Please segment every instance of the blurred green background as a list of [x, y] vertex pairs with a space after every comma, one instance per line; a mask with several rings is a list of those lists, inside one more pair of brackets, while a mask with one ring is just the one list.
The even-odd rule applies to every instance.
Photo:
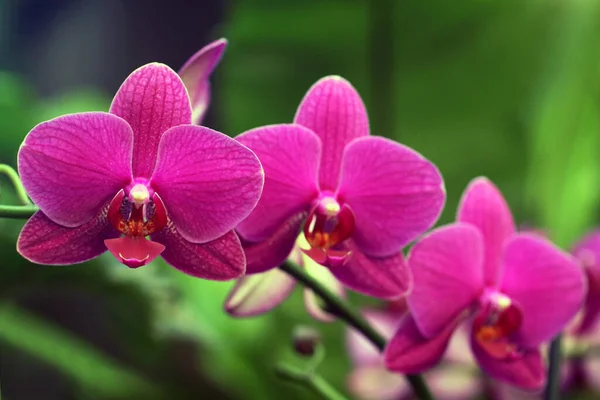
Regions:
[[[362, 95], [369, 110], [372, 134], [386, 136], [413, 147], [437, 164], [445, 178], [448, 202], [440, 223], [452, 222], [460, 193], [474, 176], [487, 175], [502, 189], [520, 224], [543, 229], [565, 249], [596, 223], [600, 178], [599, 62], [600, 54], [600, 1], [588, 0], [407, 0], [324, 0], [172, 1], [36, 1], [0, 0], [0, 162], [15, 165], [19, 143], [36, 123], [61, 114], [90, 110], [106, 110], [116, 89], [131, 70], [149, 61], [164, 61], [176, 69], [198, 49], [217, 37], [226, 37], [231, 43], [213, 78], [213, 102], [206, 124], [233, 136], [259, 125], [290, 122], [305, 91], [320, 77], [335, 73], [351, 81]], [[285, 304], [266, 316], [243, 320], [230, 318], [221, 310], [231, 284], [202, 281], [183, 275], [158, 261], [140, 270], [129, 270], [105, 256], [83, 265], [64, 267], [35, 266], [21, 259], [14, 249], [21, 222], [0, 219], [0, 380], [4, 399], [315, 399], [313, 393], [277, 380], [272, 367], [281, 360], [295, 360], [290, 348], [291, 332], [298, 323], [316, 326], [323, 334], [328, 356], [319, 370], [335, 386], [345, 391], [350, 364], [345, 351], [344, 328], [340, 323], [316, 324], [306, 316], [299, 291]], [[1, 180], [0, 201], [9, 205], [13, 200], [9, 182]], [[356, 295], [349, 300], [357, 306], [373, 302]]]

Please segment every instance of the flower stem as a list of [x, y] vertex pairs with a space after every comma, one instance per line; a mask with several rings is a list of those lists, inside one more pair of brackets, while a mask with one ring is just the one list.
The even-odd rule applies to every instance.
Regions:
[[[309, 275], [302, 268], [291, 262], [287, 261], [279, 268], [294, 278], [306, 287], [310, 289], [316, 294], [325, 302], [328, 312], [336, 316], [360, 332], [382, 352], [386, 345], [386, 339], [381, 335], [358, 313], [354, 310], [343, 300], [328, 289], [317, 280]], [[422, 400], [435, 400], [423, 378], [419, 375], [405, 375], [408, 381], [417, 397]]]
[[560, 396], [560, 371], [561, 357], [561, 344], [562, 338], [559, 334], [551, 343], [549, 350], [549, 356], [548, 379], [546, 389], [544, 395], [544, 400], [559, 400]]
[[23, 205], [19, 206], [11, 205], [0, 205], [0, 218], [4, 218], [25, 219], [30, 218], [34, 213], [38, 211], [38, 207], [30, 204], [31, 205]]
[[307, 386], [324, 399], [327, 400], [347, 400], [347, 398], [330, 385], [324, 378], [317, 374], [312, 372], [306, 372], [291, 366], [285, 364], [281, 364], [276, 367], [276, 374], [281, 378]]
[[7, 176], [11, 182], [15, 190], [18, 199], [21, 205], [30, 205], [32, 204], [28, 197], [24, 187], [17, 173], [11, 166], [4, 164], [0, 164], [0, 174], [3, 174]]

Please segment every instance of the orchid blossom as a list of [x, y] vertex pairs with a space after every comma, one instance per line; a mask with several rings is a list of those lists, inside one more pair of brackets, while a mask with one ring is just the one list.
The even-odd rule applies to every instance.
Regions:
[[319, 264], [327, 266], [336, 278], [351, 289], [379, 298], [394, 298], [406, 292], [410, 286], [410, 274], [405, 266], [401, 248], [429, 229], [439, 217], [445, 198], [442, 176], [434, 165], [412, 149], [385, 138], [369, 136], [369, 127], [366, 110], [358, 93], [346, 80], [336, 76], [320, 79], [308, 92], [301, 103], [292, 124], [271, 125], [253, 129], [239, 136], [238, 140], [256, 153], [265, 169], [265, 185], [262, 197], [253, 212], [237, 227], [237, 231], [246, 243], [249, 273], [264, 272], [281, 264], [291, 252], [301, 227], [309, 247], [302, 250]]
[[18, 240], [18, 250], [26, 258], [39, 264], [75, 264], [94, 258], [108, 249], [118, 261], [132, 268], [144, 266], [161, 254], [168, 263], [188, 274], [208, 279], [223, 280], [239, 277], [245, 270], [245, 259], [238, 237], [232, 229], [248, 215], [258, 201], [263, 183], [263, 173], [258, 159], [248, 148], [219, 132], [192, 124], [192, 111], [187, 92], [179, 76], [166, 65], [155, 63], [140, 67], [126, 79], [114, 98], [109, 113], [95, 112], [66, 115], [37, 125], [26, 137], [18, 155], [20, 177], [29, 195], [40, 210], [25, 225]]
[[539, 346], [555, 337], [575, 315], [582, 303], [586, 288], [583, 274], [575, 258], [557, 248], [546, 239], [534, 234], [516, 233], [511, 213], [501, 194], [491, 182], [484, 178], [477, 178], [470, 184], [463, 195], [458, 212], [458, 222], [435, 230], [411, 248], [408, 262], [414, 276], [414, 287], [407, 300], [411, 316], [403, 321], [402, 325], [386, 349], [386, 365], [390, 370], [406, 373], [420, 372], [436, 364], [440, 359], [455, 328], [466, 319], [470, 320], [471, 349], [481, 368], [492, 377], [523, 389], [538, 390], [544, 385], [546, 375]]

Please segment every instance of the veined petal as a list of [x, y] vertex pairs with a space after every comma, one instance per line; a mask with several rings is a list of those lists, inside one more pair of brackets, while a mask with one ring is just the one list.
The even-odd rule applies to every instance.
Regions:
[[201, 49], [188, 60], [181, 69], [179, 73], [188, 91], [192, 106], [192, 124], [200, 124], [208, 107], [210, 100], [210, 85], [209, 78], [222, 57], [227, 45], [227, 40], [223, 38], [211, 43]]
[[167, 227], [159, 232], [152, 235], [152, 239], [164, 245], [165, 249], [162, 255], [165, 261], [186, 274], [200, 278], [221, 281], [236, 279], [243, 275], [245, 271], [245, 257], [239, 240], [235, 232], [231, 231], [213, 241], [201, 244], [193, 243], [186, 240], [178, 233], [171, 222]]
[[351, 393], [361, 400], [394, 400], [403, 399], [411, 394], [411, 390], [405, 378], [401, 375], [387, 371], [381, 364], [374, 364], [376, 365], [364, 366], [354, 369], [348, 379], [348, 386]]
[[321, 146], [319, 139], [313, 132], [299, 125], [282, 124], [257, 128], [244, 133], [236, 138], [241, 143], [251, 149], [260, 160], [265, 174], [265, 180], [262, 195], [256, 207], [252, 212], [236, 229], [244, 239], [252, 241], [261, 241], [272, 235], [275, 231], [286, 219], [295, 214], [309, 209], [312, 202], [318, 195], [318, 171]]
[[282, 303], [292, 292], [295, 287], [295, 280], [284, 272], [277, 269], [274, 269], [260, 274], [246, 275], [239, 279], [235, 286], [230, 293], [225, 303], [225, 308], [226, 312], [233, 316], [240, 317], [248, 317], [262, 314], [271, 310]]
[[477, 229], [470, 225], [457, 223], [444, 226], [433, 231], [414, 245], [409, 255], [408, 264], [413, 274], [414, 283], [412, 292], [408, 295], [408, 305], [413, 316], [422, 333], [427, 337], [433, 337], [441, 333], [447, 325], [476, 302], [483, 290], [483, 247], [481, 235]]
[[356, 140], [349, 144], [343, 154], [341, 180], [337, 196], [341, 202], [349, 204], [355, 216], [356, 229], [353, 238], [361, 250], [373, 256], [388, 256], [421, 235], [435, 223], [441, 213], [445, 199], [445, 192], [441, 175], [436, 166], [414, 150], [388, 139], [380, 137], [364, 137]]
[[[365, 336], [354, 329], [348, 327], [346, 338], [348, 352], [354, 366], [377, 365], [381, 365], [382, 356], [379, 350]], [[368, 309], [362, 313], [367, 320], [375, 330], [381, 334], [386, 340], [390, 339], [398, 329], [403, 316], [393, 313], [376, 310]]]
[[263, 173], [260, 163], [254, 153], [236, 141], [221, 133], [205, 127], [190, 125], [181, 125], [171, 129], [163, 135], [159, 147], [156, 167], [151, 180], [152, 187], [160, 195], [179, 234], [189, 241], [196, 243], [203, 243], [216, 239], [232, 229], [250, 213], [259, 199], [263, 184]]
[[155, 165], [160, 139], [169, 128], [179, 125], [191, 123], [191, 107], [187, 92], [181, 79], [170, 67], [159, 63], [152, 63], [141, 67], [131, 73], [121, 86], [114, 98], [109, 112], [126, 120], [133, 130], [134, 138], [133, 161], [133, 172], [136, 177], [150, 178]]
[[148, 240], [143, 237], [138, 237], [124, 236], [119, 238], [107, 239], [104, 242], [108, 250], [118, 261], [131, 268], [138, 268], [150, 263], [164, 251], [165, 246], [159, 243]]
[[121, 188], [128, 184], [132, 179], [131, 170], [132, 131], [125, 121], [108, 113], [91, 112], [62, 116], [39, 124], [27, 135], [18, 153], [18, 170], [24, 186], [33, 201], [47, 217], [56, 223], [68, 227], [77, 227], [91, 221]]
[[402, 320], [398, 330], [387, 346], [384, 352], [384, 359], [386, 367], [390, 370], [406, 374], [420, 373], [425, 371], [439, 363], [448, 345], [450, 339], [457, 325], [458, 320], [452, 321], [444, 327], [444, 330], [434, 337], [427, 338], [422, 335], [411, 315], [406, 315]]
[[39, 210], [29, 220], [24, 226], [17, 241], [17, 251], [25, 258], [34, 263], [50, 265], [67, 265], [80, 263], [93, 259], [106, 251], [103, 239], [115, 238], [121, 235], [108, 222], [103, 212], [85, 224], [74, 228], [67, 228], [52, 221]]
[[366, 295], [384, 299], [395, 299], [407, 293], [412, 285], [412, 278], [401, 251], [387, 257], [371, 257], [361, 252], [351, 240], [347, 240], [350, 252], [345, 263], [340, 263], [328, 266], [336, 278], [349, 288]]
[[[303, 254], [302, 257], [303, 262], [302, 263], [306, 273], [316, 279], [329, 290], [339, 297], [345, 298], [345, 292], [343, 286], [327, 268], [318, 264], [309, 257]], [[328, 313], [323, 308], [321, 298], [316, 295], [312, 290], [305, 288], [304, 291], [304, 302], [307, 310], [310, 315], [317, 320], [323, 322], [332, 322], [336, 317]]]
[[504, 266], [501, 281], [500, 290], [512, 299], [516, 300], [522, 309], [523, 321], [516, 338], [521, 345], [528, 347], [535, 347], [557, 335], [574, 316], [582, 305], [586, 289], [583, 271], [575, 259], [570, 255], [562, 251], [547, 240], [538, 236], [527, 234], [517, 234], [506, 244], [503, 260]]
[[279, 266], [286, 260], [292, 251], [301, 226], [306, 217], [306, 212], [294, 215], [285, 221], [273, 235], [264, 241], [255, 243], [246, 241], [240, 238], [243, 246], [246, 257], [246, 274], [260, 273]]
[[486, 178], [480, 177], [471, 181], [462, 196], [457, 215], [457, 221], [473, 224], [481, 231], [484, 240], [485, 254], [485, 283], [491, 285], [496, 285], [501, 272], [501, 265], [502, 251], [507, 240], [516, 230], [511, 212], [504, 198], [496, 186]]
[[481, 368], [491, 377], [526, 390], [538, 390], [542, 388], [546, 379], [546, 373], [541, 354], [538, 348], [526, 349], [522, 357], [511, 360], [495, 358], [491, 356], [483, 349], [480, 346], [474, 338], [471, 338], [471, 348], [476, 359]]
[[302, 101], [297, 111], [294, 122], [308, 128], [317, 134], [322, 142], [323, 148], [320, 165], [319, 179], [321, 190], [334, 191], [338, 185], [342, 156], [345, 146], [356, 138], [369, 135], [369, 126], [367, 112], [360, 96], [352, 85], [344, 79], [338, 76], [328, 76], [315, 83], [309, 90]]

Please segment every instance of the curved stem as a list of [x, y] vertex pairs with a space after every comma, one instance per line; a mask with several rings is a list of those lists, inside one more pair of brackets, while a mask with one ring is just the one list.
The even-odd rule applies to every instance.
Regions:
[[[323, 300], [327, 307], [327, 311], [345, 322], [360, 332], [382, 352], [386, 345], [386, 339], [381, 335], [358, 313], [354, 310], [343, 300], [328, 289], [317, 280], [309, 275], [301, 268], [292, 262], [287, 261], [279, 267], [281, 270], [287, 273], [305, 286], [309, 288]], [[434, 400], [433, 396], [429, 390], [426, 383], [420, 375], [405, 375], [417, 397], [422, 400]]]
[[550, 361], [548, 369], [548, 379], [546, 389], [544, 395], [544, 400], [558, 400], [560, 397], [560, 371], [561, 357], [561, 343], [562, 339], [560, 334], [551, 343], [549, 351], [549, 359]]
[[0, 174], [3, 174], [7, 176], [11, 182], [15, 190], [18, 199], [21, 205], [30, 205], [32, 204], [19, 177], [17, 173], [11, 166], [4, 164], [0, 164]]
[[317, 374], [312, 372], [306, 372], [291, 366], [285, 364], [281, 364], [276, 367], [276, 374], [281, 378], [307, 386], [313, 390], [317, 394], [326, 400], [347, 400], [347, 398], [330, 385], [324, 378]]
[[20, 206], [8, 205], [0, 205], [0, 218], [4, 218], [25, 219], [30, 218], [34, 213], [38, 211], [38, 207], [34, 205], [24, 205]]

